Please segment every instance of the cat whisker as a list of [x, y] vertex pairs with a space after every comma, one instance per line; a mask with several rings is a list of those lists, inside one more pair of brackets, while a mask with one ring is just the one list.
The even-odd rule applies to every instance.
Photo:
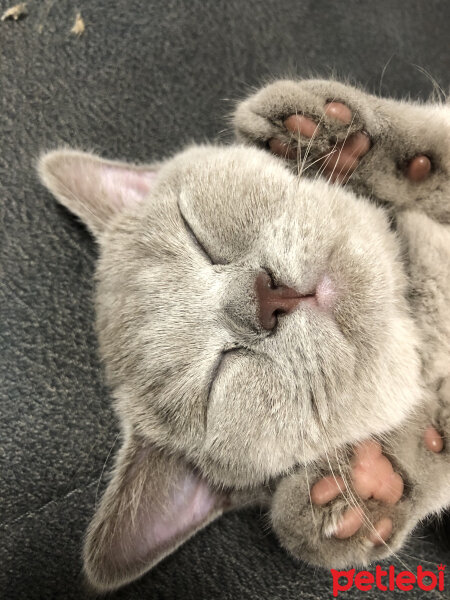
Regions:
[[[317, 529], [317, 524], [313, 505], [311, 495], [311, 489], [309, 479], [308, 471], [307, 467], [307, 463], [305, 461], [304, 465], [305, 473], [307, 484], [308, 494], [311, 511], [312, 520], [313, 520], [315, 528]], [[300, 427], [301, 437], [302, 435], [303, 454], [305, 457], [305, 444], [303, 426]]]
[[433, 86], [433, 91], [432, 98], [439, 103], [445, 103], [446, 101], [447, 95], [435, 78], [424, 68], [417, 64], [413, 63], [413, 66], [421, 73], [426, 76]]
[[[358, 112], [356, 112], [352, 114], [352, 118], [347, 129], [346, 135], [341, 143], [341, 147], [340, 147], [337, 159], [332, 171], [331, 172], [327, 181], [329, 184], [335, 172], [336, 168], [336, 167], [341, 156], [346, 142], [348, 138], [357, 113]], [[340, 169], [339, 176], [342, 172], [342, 168]]]
[[[352, 162], [350, 165], [350, 170], [352, 170], [352, 171], [343, 184], [342, 187], [345, 187], [351, 179], [356, 171], [359, 164], [359, 157], [356, 157]], [[341, 169], [337, 175], [341, 175], [343, 169]], [[353, 169], [354, 165], [356, 165], [355, 168], [354, 167]]]
[[[312, 144], [317, 135], [318, 130], [319, 132], [319, 127], [323, 121], [324, 119], [324, 114], [322, 114], [312, 135], [308, 143], [303, 160], [300, 165], [299, 174], [298, 172], [299, 177], [301, 177], [304, 171], [305, 164], [312, 146]], [[299, 147], [300, 149], [300, 144]]]
[[378, 92], [381, 97], [382, 94], [382, 85], [384, 77], [384, 76], [389, 65], [395, 55], [395, 53], [393, 53], [389, 58], [385, 64], [382, 70], [380, 78], [379, 86], [379, 90]]
[[331, 156], [336, 152], [338, 141], [336, 140], [333, 146], [330, 151], [326, 156], [326, 159], [321, 167], [317, 172], [313, 180], [317, 180], [323, 174], [329, 163]]
[[[327, 154], [323, 155], [320, 157], [311, 162], [312, 163], [307, 164], [305, 168], [303, 168], [302, 173], [304, 173], [309, 169], [315, 164], [322, 161], [326, 158], [330, 157], [334, 152], [334, 150], [332, 150]], [[317, 178], [317, 174], [316, 177], [314, 178]]]
[[98, 494], [101, 481], [107, 464], [110, 456], [116, 444], [119, 437], [120, 437], [120, 433], [118, 433], [115, 437], [112, 445], [110, 448], [106, 458], [103, 465], [97, 484], [95, 496], [95, 507], [99, 506], [98, 505]]

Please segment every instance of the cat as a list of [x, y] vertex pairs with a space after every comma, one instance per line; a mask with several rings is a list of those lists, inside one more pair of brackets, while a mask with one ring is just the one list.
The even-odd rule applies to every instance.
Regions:
[[[450, 478], [445, 476], [446, 452], [432, 453], [422, 443], [423, 424], [433, 423], [445, 435], [448, 344], [446, 309], [449, 293], [445, 277], [448, 254], [446, 176], [449, 160], [444, 143], [449, 122], [442, 107], [421, 107], [381, 100], [335, 82], [277, 82], [241, 104], [235, 114], [236, 131], [245, 145], [193, 147], [162, 163], [140, 166], [105, 160], [79, 151], [59, 150], [44, 155], [38, 167], [43, 182], [62, 204], [85, 222], [99, 244], [96, 305], [100, 350], [124, 438], [109, 485], [87, 533], [84, 550], [85, 573], [91, 585], [98, 591], [112, 590], [138, 577], [224, 511], [253, 503], [267, 507], [280, 542], [297, 557], [328, 566], [371, 561], [396, 549], [419, 518], [449, 502]], [[336, 454], [347, 455], [349, 446], [371, 436], [383, 436], [383, 449], [408, 486], [400, 501], [392, 505], [369, 498], [361, 502], [373, 523], [381, 516], [392, 518], [393, 530], [388, 546], [368, 544], [363, 529], [343, 540], [332, 535], [346, 502], [341, 496], [310, 508], [310, 486], [336, 466]], [[373, 144], [348, 183], [377, 201], [366, 200], [345, 188], [289, 171], [298, 162], [265, 152], [280, 149], [272, 140], [291, 141], [283, 122], [298, 111], [319, 119], [326, 133], [307, 139], [312, 164], [329, 146], [330, 135], [342, 140], [365, 127]], [[396, 139], [402, 152], [415, 145], [406, 113], [418, 114], [417, 143], [433, 155], [433, 175], [416, 187], [386, 172], [384, 154], [392, 151]], [[334, 98], [357, 115], [350, 127], [322, 116], [325, 103]], [[433, 123], [429, 146], [423, 119]], [[395, 215], [397, 232], [391, 229], [389, 206]], [[422, 204], [417, 203], [419, 186], [426, 186]]]

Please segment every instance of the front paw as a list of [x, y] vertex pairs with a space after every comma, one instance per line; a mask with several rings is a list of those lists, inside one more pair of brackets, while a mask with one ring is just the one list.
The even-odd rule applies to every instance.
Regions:
[[[361, 107], [364, 95], [360, 93], [355, 99], [355, 90], [336, 82], [306, 80], [308, 81], [279, 81], [266, 87], [239, 105], [234, 116], [235, 129], [239, 137], [245, 141], [257, 144], [284, 158], [304, 172], [311, 168], [325, 175], [332, 181], [344, 182], [359, 164], [360, 160], [371, 148], [371, 140], [365, 129], [365, 120], [372, 124], [373, 114], [365, 105]], [[359, 105], [353, 108], [358, 98]]]
[[402, 477], [395, 472], [389, 460], [382, 454], [380, 445], [372, 440], [357, 446], [345, 479], [335, 473], [316, 480], [309, 493], [304, 475], [300, 473], [283, 479], [277, 489], [272, 508], [272, 524], [281, 542], [293, 555], [310, 563], [327, 567], [342, 568], [352, 565], [367, 565], [372, 562], [384, 558], [399, 548], [408, 532], [408, 501], [403, 495], [404, 487]]
[[267, 86], [237, 106], [234, 116], [234, 126], [238, 138], [266, 149], [286, 160], [289, 165], [300, 174], [323, 175], [330, 181], [341, 183], [349, 182], [354, 189], [396, 208], [417, 207], [443, 223], [450, 221], [448, 203], [442, 196], [442, 189], [448, 186], [448, 172], [450, 157], [448, 150], [448, 125], [441, 111], [430, 111], [429, 107], [381, 99], [354, 88], [335, 81], [307, 80], [281, 80]]

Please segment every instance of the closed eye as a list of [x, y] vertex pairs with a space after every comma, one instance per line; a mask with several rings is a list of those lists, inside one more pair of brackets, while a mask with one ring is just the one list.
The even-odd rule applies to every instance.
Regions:
[[194, 243], [194, 244], [201, 253], [211, 264], [215, 264], [203, 244], [198, 239], [189, 223], [183, 214], [180, 207], [179, 208], [180, 216], [186, 230], [190, 238]]

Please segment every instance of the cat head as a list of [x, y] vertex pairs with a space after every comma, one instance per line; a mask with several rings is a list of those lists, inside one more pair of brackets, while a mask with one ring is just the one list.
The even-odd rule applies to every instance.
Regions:
[[141, 574], [227, 507], [229, 490], [254, 488], [337, 447], [398, 425], [420, 397], [416, 333], [404, 298], [406, 286], [396, 239], [382, 211], [340, 188], [293, 177], [279, 160], [251, 147], [193, 147], [160, 165], [144, 167], [102, 160], [89, 154], [66, 150], [46, 154], [39, 163], [42, 180], [63, 205], [80, 217], [98, 240], [100, 254], [97, 270], [97, 326], [101, 354], [123, 428], [124, 440], [110, 484], [88, 533], [85, 549], [85, 569], [97, 589], [111, 589]]

